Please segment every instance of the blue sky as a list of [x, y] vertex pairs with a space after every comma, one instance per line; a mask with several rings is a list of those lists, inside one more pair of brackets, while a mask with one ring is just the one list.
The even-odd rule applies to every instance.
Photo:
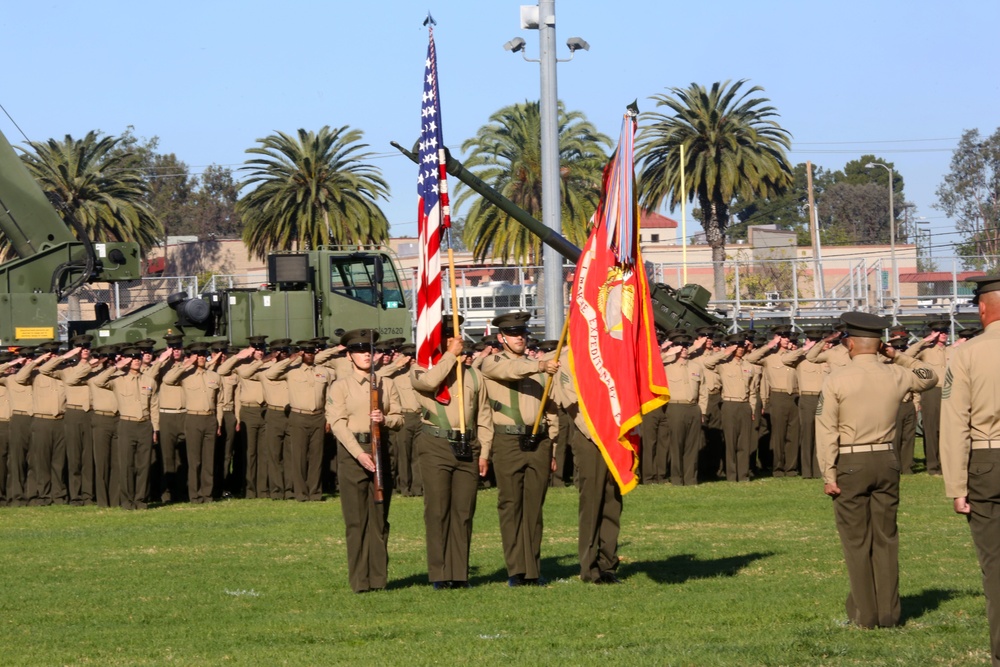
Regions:
[[[2, 10], [4, 37], [0, 44], [0, 102], [31, 140], [84, 134], [93, 128], [116, 135], [132, 124], [140, 137], [159, 136], [161, 152], [173, 152], [196, 173], [212, 163], [238, 168], [257, 139], [273, 132], [346, 125], [362, 129], [393, 194], [384, 207], [396, 236], [416, 233], [415, 167], [388, 146], [392, 139], [409, 146], [418, 135], [421, 81], [427, 34], [421, 23], [428, 9], [435, 15], [445, 143], [457, 150], [501, 106], [539, 97], [538, 66], [501, 49], [514, 35], [527, 39], [529, 57], [538, 57], [538, 32], [519, 30], [519, 2], [507, 0], [453, 0], [360, 2], [287, 0], [141, 2], [38, 0], [6, 4]], [[556, 9], [560, 56], [566, 58], [565, 39], [581, 35], [592, 47], [558, 68], [559, 95], [569, 108], [582, 111], [601, 131], [617, 139], [624, 105], [638, 97], [641, 110], [654, 109], [649, 97], [669, 87], [744, 78], [762, 87], [794, 139], [790, 160], [836, 169], [867, 152], [893, 162], [905, 179], [905, 195], [932, 224], [936, 245], [955, 240], [951, 223], [932, 204], [962, 130], [976, 128], [988, 136], [1000, 126], [999, 40], [1000, 4], [993, 0], [837, 2], [610, 2], [598, 0], [557, 0]], [[15, 145], [24, 139], [6, 116], [0, 115], [0, 128]]]

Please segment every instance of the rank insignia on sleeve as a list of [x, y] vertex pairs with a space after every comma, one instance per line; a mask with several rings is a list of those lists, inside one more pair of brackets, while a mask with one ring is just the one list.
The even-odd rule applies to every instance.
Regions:
[[821, 394], [818, 401], [816, 409], [816, 415], [818, 416], [822, 415], [824, 406], [824, 398], [823, 394]]
[[913, 369], [913, 373], [922, 379], [930, 379], [932, 376], [932, 371], [929, 369], [920, 367], [920, 368]]
[[946, 373], [943, 387], [942, 392], [942, 400], [945, 400], [949, 398], [952, 390], [953, 374], [952, 369], [949, 367]]

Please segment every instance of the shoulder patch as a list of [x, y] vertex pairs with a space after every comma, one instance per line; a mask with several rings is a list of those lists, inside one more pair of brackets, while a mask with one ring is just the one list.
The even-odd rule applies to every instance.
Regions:
[[944, 383], [942, 390], [942, 400], [945, 400], [949, 398], [951, 393], [953, 380], [953, 373], [951, 367], [949, 367], [946, 372]]
[[821, 393], [818, 401], [815, 414], [818, 416], [822, 415], [824, 406], [824, 395]]
[[499, 362], [501, 359], [501, 355], [498, 354], [494, 356], [494, 362]]
[[930, 379], [932, 376], [932, 370], [922, 367], [920, 367], [913, 369], [913, 373], [922, 379]]

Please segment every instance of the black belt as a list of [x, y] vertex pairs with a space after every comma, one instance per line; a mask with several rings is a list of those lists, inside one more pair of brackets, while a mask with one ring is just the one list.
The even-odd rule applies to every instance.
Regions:
[[371, 433], [355, 433], [353, 434], [358, 444], [363, 445], [371, 443]]
[[[422, 431], [427, 434], [436, 437], [451, 440], [456, 440], [460, 439], [461, 431], [457, 429], [445, 429], [427, 424], [421, 424]], [[471, 442], [474, 436], [472, 429], [466, 431], [466, 437], [467, 441]]]

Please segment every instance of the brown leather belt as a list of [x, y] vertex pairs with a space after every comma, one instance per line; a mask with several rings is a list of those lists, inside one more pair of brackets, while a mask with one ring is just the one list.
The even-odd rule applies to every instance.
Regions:
[[872, 444], [846, 445], [841, 445], [839, 449], [839, 453], [865, 453], [883, 451], [889, 451], [893, 449], [892, 443], [876, 443]]
[[1000, 449], [1000, 440], [973, 440], [971, 444], [971, 449], [975, 450], [986, 449]]

